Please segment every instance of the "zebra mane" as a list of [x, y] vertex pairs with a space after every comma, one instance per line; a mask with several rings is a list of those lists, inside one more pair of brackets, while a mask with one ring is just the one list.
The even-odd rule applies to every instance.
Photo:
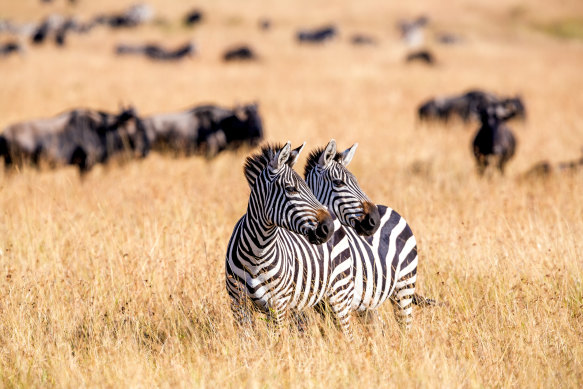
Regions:
[[283, 148], [283, 145], [278, 143], [271, 144], [265, 144], [258, 153], [252, 155], [246, 158], [244, 169], [244, 173], [247, 180], [250, 186], [254, 184], [257, 177], [267, 166], [269, 161], [273, 159], [277, 152]]
[[[308, 157], [304, 171], [304, 177], [305, 179], [308, 175], [316, 166], [322, 153], [323, 153], [325, 149], [324, 147], [320, 147], [311, 151], [310, 155]], [[342, 153], [338, 152], [334, 155], [334, 160], [338, 162], [342, 159]]]

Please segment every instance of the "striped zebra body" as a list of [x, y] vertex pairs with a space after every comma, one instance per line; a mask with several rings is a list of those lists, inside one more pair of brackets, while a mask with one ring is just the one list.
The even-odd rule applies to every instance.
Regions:
[[357, 145], [341, 153], [336, 153], [336, 143], [332, 139], [325, 149], [318, 149], [311, 153], [305, 170], [306, 182], [316, 196], [344, 226], [354, 264], [354, 273], [355, 290], [351, 310], [362, 313], [377, 309], [387, 298], [392, 302], [398, 323], [409, 329], [411, 322], [412, 304], [415, 293], [417, 266], [418, 262], [416, 240], [407, 222], [396, 212], [388, 207], [374, 205], [361, 190], [356, 179], [346, 168], [354, 155]]
[[301, 148], [289, 152], [289, 143], [276, 154], [273, 147], [265, 147], [260, 155], [248, 158], [245, 172], [252, 189], [247, 212], [236, 225], [228, 246], [226, 258], [226, 287], [231, 300], [231, 308], [238, 323], [251, 322], [249, 304], [267, 314], [279, 326], [290, 310], [300, 310], [324, 302], [328, 303], [340, 326], [347, 336], [351, 337], [349, 320], [354, 292], [353, 265], [346, 233], [340, 225], [316, 199], [302, 179], [291, 168], [296, 160]]
[[327, 243], [320, 245], [313, 245], [306, 239], [283, 229], [279, 229], [264, 242], [269, 248], [269, 252], [259, 257], [254, 251], [252, 240], [255, 236], [249, 233], [255, 229], [248, 225], [244, 216], [237, 224], [227, 250], [226, 272], [227, 278], [227, 289], [232, 301], [237, 320], [241, 322], [250, 320], [247, 312], [242, 311], [246, 299], [250, 300], [255, 308], [269, 315], [278, 314], [275, 320], [282, 320], [289, 310], [302, 310], [308, 307], [314, 306], [323, 301], [328, 301], [332, 307], [337, 300], [340, 304], [335, 313], [347, 323], [354, 290], [354, 283], [352, 277], [352, 261], [345, 232], [336, 219], [335, 232]]
[[376, 233], [369, 237], [359, 236], [353, 228], [346, 228], [349, 244], [355, 265], [354, 275], [355, 281], [355, 290], [352, 309], [361, 312], [376, 309], [389, 298], [395, 303], [395, 314], [398, 321], [406, 325], [410, 325], [411, 305], [411, 300], [415, 290], [417, 267], [418, 262], [416, 240], [406, 221], [396, 211], [384, 206], [378, 206], [380, 217], [380, 226]]

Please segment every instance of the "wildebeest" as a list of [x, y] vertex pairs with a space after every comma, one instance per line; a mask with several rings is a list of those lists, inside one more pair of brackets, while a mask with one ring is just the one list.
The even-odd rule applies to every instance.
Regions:
[[436, 35], [435, 40], [440, 43], [443, 44], [449, 45], [456, 44], [463, 42], [463, 40], [460, 36], [450, 33], [440, 33]]
[[250, 47], [245, 45], [234, 47], [229, 49], [224, 53], [223, 58], [224, 61], [230, 61], [241, 60], [245, 61], [252, 60], [256, 60], [257, 56], [254, 52]]
[[260, 19], [258, 24], [260, 29], [266, 31], [270, 29], [272, 25], [271, 20], [270, 20], [266, 18], [261, 18], [263, 19]]
[[97, 24], [102, 24], [107, 25], [113, 28], [130, 27], [134, 27], [151, 20], [154, 15], [154, 11], [151, 6], [144, 4], [137, 4], [124, 11], [119, 13], [107, 14], [97, 16], [94, 20]]
[[155, 115], [145, 118], [144, 122], [153, 150], [170, 152], [179, 155], [186, 155], [201, 154], [213, 158], [218, 152], [231, 147], [236, 147], [245, 143], [255, 146], [263, 137], [263, 128], [256, 104], [249, 104], [232, 110], [212, 105], [204, 105], [180, 112]]
[[500, 103], [486, 105], [479, 107], [481, 126], [476, 135], [472, 143], [473, 151], [477, 164], [479, 174], [482, 175], [493, 158], [496, 165], [501, 174], [504, 174], [504, 169], [507, 162], [514, 156], [516, 148], [516, 140], [510, 128], [504, 122], [516, 115], [516, 112], [510, 112]]
[[407, 20], [401, 20], [397, 23], [397, 27], [401, 33], [401, 37], [406, 44], [411, 47], [416, 47], [421, 46], [424, 42], [423, 28], [428, 24], [429, 20], [426, 16], [421, 16], [411, 21]]
[[181, 59], [187, 56], [192, 56], [195, 54], [196, 50], [194, 43], [188, 42], [173, 50], [169, 50], [156, 44], [135, 45], [123, 44], [119, 44], [116, 48], [116, 52], [118, 55], [137, 54], [143, 55], [152, 60], [168, 61]]
[[64, 22], [64, 18], [60, 15], [51, 15], [43, 20], [36, 28], [31, 38], [31, 42], [34, 44], [40, 44], [44, 42], [47, 37], [55, 32]]
[[74, 18], [68, 18], [54, 31], [55, 37], [55, 43], [60, 46], [64, 46], [66, 42], [66, 37], [70, 32], [74, 32], [80, 34], [86, 33], [95, 27], [96, 23], [92, 22], [82, 23], [78, 21]]
[[123, 110], [118, 114], [113, 114], [87, 109], [77, 109], [63, 113], [53, 118], [36, 120], [20, 123], [10, 126], [2, 133], [3, 141], [0, 141], [0, 149], [3, 153], [6, 169], [14, 164], [20, 166], [28, 162], [35, 166], [45, 162], [52, 167], [63, 165], [76, 165], [81, 173], [85, 173], [98, 163], [105, 163], [113, 157], [127, 152], [132, 156], [145, 157], [149, 151], [149, 141], [144, 126], [134, 110], [131, 108]]
[[321, 43], [325, 41], [329, 40], [335, 37], [338, 33], [337, 28], [332, 25], [326, 26], [309, 30], [301, 30], [297, 33], [296, 37], [299, 42], [312, 43]]
[[193, 26], [199, 23], [203, 20], [203, 15], [202, 11], [198, 9], [194, 9], [194, 10], [189, 11], [184, 18], [184, 24], [187, 26]]
[[435, 120], [447, 122], [453, 118], [458, 118], [465, 122], [479, 119], [479, 107], [483, 107], [490, 104], [501, 103], [507, 111], [514, 112], [513, 117], [517, 117], [524, 118], [526, 114], [524, 103], [520, 97], [506, 98], [501, 98], [492, 93], [483, 91], [477, 89], [473, 89], [459, 95], [429, 99], [420, 105], [418, 109], [418, 116], [420, 120]]
[[561, 173], [575, 173], [579, 171], [583, 171], [583, 153], [580, 158], [573, 160], [560, 162], [556, 164], [552, 164], [552, 163], [546, 160], [538, 162], [525, 172], [526, 173], [521, 174], [520, 179], [531, 179], [541, 177], [548, 177], [554, 174]]
[[44, 42], [49, 38], [53, 38], [56, 44], [60, 46], [64, 46], [67, 34], [71, 32], [81, 33], [85, 33], [91, 30], [97, 23], [91, 21], [86, 23], [79, 22], [77, 19], [71, 17], [67, 18], [57, 14], [53, 14], [46, 18], [36, 26], [32, 34], [31, 39], [33, 44], [40, 44]]
[[18, 42], [12, 41], [11, 42], [7, 42], [2, 44], [0, 44], [0, 57], [8, 56], [14, 53], [24, 52], [22, 47]]
[[350, 38], [350, 42], [355, 45], [375, 45], [377, 44], [377, 40], [373, 37], [368, 35], [362, 34], [355, 34]]
[[435, 64], [435, 58], [433, 54], [429, 51], [427, 50], [421, 50], [409, 53], [406, 57], [406, 62], [421, 62], [426, 64], [431, 65]]

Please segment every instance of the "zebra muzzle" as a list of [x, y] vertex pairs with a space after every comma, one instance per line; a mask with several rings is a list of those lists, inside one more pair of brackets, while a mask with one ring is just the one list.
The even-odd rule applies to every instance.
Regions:
[[309, 231], [308, 235], [308, 239], [311, 244], [316, 244], [318, 245], [324, 243], [330, 239], [334, 230], [333, 221], [331, 216], [328, 211], [322, 210], [318, 211], [317, 218], [318, 223], [315, 229]]
[[380, 215], [378, 209], [376, 205], [368, 201], [363, 203], [363, 209], [364, 215], [360, 220], [356, 222], [354, 227], [356, 231], [359, 235], [369, 236], [374, 234], [378, 229], [380, 225]]

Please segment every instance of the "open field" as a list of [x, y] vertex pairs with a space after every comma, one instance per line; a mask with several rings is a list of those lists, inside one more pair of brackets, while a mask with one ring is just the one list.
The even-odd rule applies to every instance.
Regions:
[[[0, 61], [0, 128], [19, 120], [48, 116], [78, 106], [116, 110], [120, 103], [132, 103], [144, 114], [170, 111], [208, 101], [228, 105], [258, 100], [268, 141], [307, 142], [307, 149], [325, 145], [332, 136], [343, 149], [359, 141], [359, 148], [350, 167], [371, 199], [393, 207], [407, 219], [417, 237], [420, 258], [418, 286], [421, 293], [449, 303], [446, 307], [414, 310], [414, 328], [404, 336], [398, 330], [389, 303], [380, 309], [387, 328], [356, 323], [356, 341], [349, 345], [332, 325], [316, 320], [306, 334], [290, 328], [277, 338], [260, 319], [253, 338], [236, 333], [224, 285], [224, 253], [234, 225], [245, 211], [249, 191], [241, 169], [248, 150], [222, 154], [211, 162], [199, 158], [179, 159], [156, 155], [121, 166], [96, 167], [82, 182], [73, 168], [42, 172], [31, 169], [7, 176], [0, 168], [0, 387], [375, 387], [583, 387], [583, 172], [521, 182], [516, 178], [538, 160], [562, 161], [579, 157], [583, 146], [583, 38], [575, 32], [567, 39], [551, 27], [567, 23], [574, 32], [583, 25], [583, 2], [453, 1], [447, 9], [441, 2], [327, 1], [149, 1], [169, 23], [116, 31], [100, 28], [86, 36], [72, 36], [66, 49], [57, 49], [52, 43]], [[510, 122], [520, 143], [505, 177], [478, 178], [469, 145], [476, 125], [427, 126], [416, 123], [415, 108], [425, 97], [461, 92], [474, 86], [524, 98], [529, 113], [526, 122]], [[433, 20], [428, 33], [445, 30], [463, 35], [464, 44], [444, 47], [429, 41], [440, 63], [435, 67], [404, 64], [406, 49], [398, 40], [395, 21], [425, 13]], [[80, 0], [74, 9], [61, 0], [44, 7], [35, 0], [0, 0], [0, 16], [22, 21], [37, 20], [52, 11], [90, 16], [101, 10], [118, 10], [132, 2]], [[191, 38], [201, 47], [197, 57], [176, 63], [155, 63], [139, 58], [115, 58], [112, 47], [119, 42], [141, 43], [145, 38], [177, 45]], [[295, 30], [333, 21], [339, 25], [341, 37], [323, 46], [298, 46], [293, 39]], [[226, 46], [248, 41], [262, 57], [259, 63], [223, 64], [219, 58]], [[189, 31], [178, 20], [194, 4], [207, 13], [207, 21]], [[379, 38], [379, 47], [353, 47], [347, 40], [352, 32], [366, 32]], [[264, 33], [256, 27], [259, 17], [272, 18], [273, 30]], [[301, 173], [306, 155], [302, 155], [297, 170]]]

